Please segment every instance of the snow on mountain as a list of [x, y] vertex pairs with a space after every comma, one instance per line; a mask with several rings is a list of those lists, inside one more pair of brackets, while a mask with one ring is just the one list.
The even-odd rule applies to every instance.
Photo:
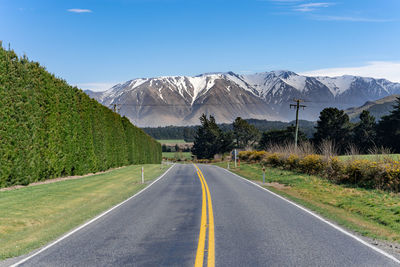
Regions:
[[287, 106], [295, 98], [300, 98], [309, 101], [308, 107], [302, 112], [303, 119], [316, 120], [321, 110], [326, 107], [331, 106], [343, 109], [355, 106], [393, 94], [400, 93], [400, 84], [391, 82], [384, 79], [377, 79], [346, 75], [338, 77], [310, 77], [299, 75], [293, 72], [283, 70], [243, 75], [239, 75], [232, 72], [222, 73], [209, 73], [192, 77], [184, 76], [168, 76], [153, 78], [143, 78], [131, 80], [114, 86], [101, 94], [90, 95], [106, 106], [116, 103], [122, 105], [121, 114], [125, 115], [135, 123], [141, 126], [154, 126], [174, 124], [178, 125], [197, 124], [198, 120], [197, 116], [203, 112], [209, 114], [214, 114], [219, 122], [230, 122], [234, 116], [241, 116], [245, 118], [267, 118], [273, 120], [293, 120], [293, 113]]

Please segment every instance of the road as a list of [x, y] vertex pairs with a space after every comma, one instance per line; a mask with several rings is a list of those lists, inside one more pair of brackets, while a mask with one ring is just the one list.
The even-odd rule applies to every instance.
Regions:
[[394, 260], [360, 242], [351, 236], [335, 228], [306, 211], [247, 181], [218, 167], [205, 165], [187, 165], [176, 165], [164, 176], [139, 195], [43, 251], [18, 265], [23, 266], [194, 266], [211, 265], [220, 266], [400, 266]]

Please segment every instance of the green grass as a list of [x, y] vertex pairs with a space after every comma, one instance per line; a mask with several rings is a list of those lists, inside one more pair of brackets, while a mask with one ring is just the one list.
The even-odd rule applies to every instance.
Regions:
[[383, 160], [386, 158], [388, 158], [393, 160], [398, 161], [400, 160], [400, 154], [379, 155], [373, 155], [367, 154], [369, 155], [363, 155], [349, 156], [345, 155], [343, 156], [339, 156], [339, 159], [343, 160], [347, 160], [355, 158], [356, 159], [364, 159], [374, 161], [378, 161]]
[[186, 142], [182, 139], [165, 139], [161, 140], [157, 140], [159, 143], [164, 144], [184, 144], [188, 143]]
[[[268, 189], [284, 196], [310, 209], [315, 211], [323, 216], [365, 236], [400, 243], [400, 194], [384, 192], [377, 190], [369, 190], [349, 187], [333, 184], [323, 178], [272, 168], [266, 168], [266, 177], [269, 185], [265, 185]], [[248, 179], [253, 180], [262, 181], [262, 173], [260, 164], [250, 164], [244, 163], [238, 168], [230, 170]], [[215, 164], [225, 168], [227, 167], [227, 162]]]
[[183, 160], [185, 159], [190, 160], [192, 159], [192, 155], [191, 152], [162, 152], [162, 156], [163, 158], [174, 159], [179, 159]]
[[[42, 246], [120, 202], [126, 199], [145, 187], [141, 182], [141, 164], [122, 168], [107, 173], [90, 176], [80, 179], [68, 180], [7, 191], [0, 192], [0, 259], [18, 256]], [[145, 177], [147, 181], [154, 179], [166, 171], [168, 166], [155, 165], [144, 165]]]

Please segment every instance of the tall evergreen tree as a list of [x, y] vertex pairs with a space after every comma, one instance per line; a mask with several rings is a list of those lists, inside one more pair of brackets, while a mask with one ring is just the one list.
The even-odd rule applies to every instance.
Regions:
[[390, 114], [381, 118], [377, 125], [377, 138], [380, 145], [393, 149], [395, 152], [400, 153], [400, 97], [396, 99], [396, 103], [393, 107], [393, 109]]
[[367, 153], [369, 149], [375, 146], [376, 132], [376, 126], [375, 117], [371, 115], [369, 111], [365, 110], [360, 114], [360, 120], [356, 125], [354, 128], [354, 137], [353, 135], [354, 140], [353, 141], [361, 153]]
[[197, 132], [195, 136], [194, 145], [192, 149], [192, 153], [200, 159], [209, 159], [213, 158], [215, 154], [229, 152], [232, 148], [232, 143], [233, 141], [231, 133], [223, 133], [216, 123], [214, 116], [209, 116], [209, 120], [204, 113], [200, 118], [201, 126], [197, 130]]
[[340, 153], [344, 153], [348, 145], [351, 135], [351, 129], [352, 127], [347, 114], [342, 110], [335, 108], [326, 108], [321, 111], [318, 122], [317, 120], [316, 132], [313, 139], [316, 145], [318, 145], [324, 140], [329, 140], [333, 141], [338, 148]]
[[260, 133], [258, 129], [254, 126], [250, 124], [245, 120], [244, 121], [241, 117], [237, 117], [233, 123], [233, 133], [236, 140], [236, 146], [239, 148], [245, 148], [249, 146], [250, 145], [251, 146], [258, 141], [260, 137]]

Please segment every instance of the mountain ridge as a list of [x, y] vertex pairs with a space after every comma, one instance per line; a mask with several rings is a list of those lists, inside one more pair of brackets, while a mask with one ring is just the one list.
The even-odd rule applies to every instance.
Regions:
[[215, 116], [218, 122], [229, 123], [237, 117], [248, 118], [287, 121], [293, 120], [294, 112], [289, 109], [289, 103], [298, 98], [309, 101], [305, 110], [301, 112], [302, 119], [311, 120], [316, 120], [323, 108], [331, 106], [343, 109], [361, 105], [368, 101], [373, 101], [392, 94], [400, 94], [400, 83], [393, 83], [385, 79], [378, 79], [347, 75], [335, 77], [317, 77], [303, 76], [286, 70], [248, 74], [237, 74], [233, 72], [212, 73], [202, 74], [195, 76], [165, 76], [153, 78], [140, 78], [117, 84], [108, 90], [101, 93], [87, 91], [88, 94], [107, 107], [116, 104], [120, 105], [120, 114], [126, 116], [134, 123], [142, 127], [153, 127], [171, 125], [193, 125], [198, 124], [198, 117], [203, 113]]

